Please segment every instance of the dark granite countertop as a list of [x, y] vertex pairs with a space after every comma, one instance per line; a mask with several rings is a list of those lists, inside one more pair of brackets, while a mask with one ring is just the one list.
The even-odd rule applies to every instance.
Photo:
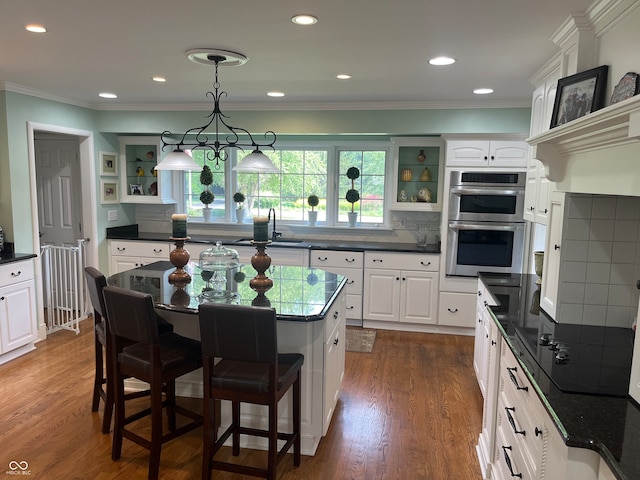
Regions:
[[5, 264], [14, 262], [23, 261], [37, 256], [36, 254], [16, 253], [14, 251], [14, 247], [13, 243], [5, 242], [3, 251], [0, 254], [0, 264]]
[[[534, 275], [497, 275], [479, 274], [490, 293], [497, 299], [507, 299], [511, 305], [507, 308], [503, 304], [490, 308], [504, 338], [532, 382], [537, 393], [550, 415], [567, 446], [593, 449], [599, 453], [619, 479], [628, 480], [640, 478], [640, 411], [638, 404], [617, 385], [611, 385], [616, 396], [606, 395], [610, 376], [606, 366], [594, 365], [593, 360], [581, 371], [579, 365], [583, 346], [574, 346], [569, 363], [556, 365], [554, 361], [546, 362], [548, 347], [539, 340], [544, 333], [566, 337], [567, 326], [575, 334], [583, 338], [609, 339], [610, 345], [598, 340], [608, 357], [612, 356], [612, 362], [622, 362], [614, 368], [628, 384], [628, 369], [630, 365], [629, 347], [633, 349], [633, 335], [632, 330], [612, 327], [576, 326], [553, 322], [539, 306], [539, 286]], [[561, 370], [568, 366], [572, 368], [569, 385], [561, 391], [551, 378], [555, 378], [553, 369]], [[603, 385], [587, 385], [587, 390], [592, 389], [601, 394], [570, 393], [564, 390], [578, 390], [580, 378], [592, 378], [601, 377]], [[544, 372], [551, 371], [551, 377]]]
[[337, 296], [347, 284], [344, 276], [318, 269], [290, 266], [271, 266], [267, 272], [268, 277], [272, 279], [274, 285], [262, 293], [256, 292], [250, 285], [250, 280], [258, 274], [251, 265], [240, 265], [235, 268], [219, 272], [221, 276], [217, 276], [211, 271], [208, 275], [192, 262], [185, 267], [191, 276], [191, 282], [185, 285], [174, 285], [169, 282], [168, 276], [176, 269], [169, 261], [159, 261], [145, 266], [115, 274], [108, 278], [108, 284], [141, 292], [151, 294], [157, 307], [162, 309], [197, 315], [199, 305], [206, 302], [227, 303], [243, 305], [268, 306], [275, 309], [278, 320], [297, 322], [310, 322], [323, 320]]
[[[431, 244], [421, 248], [415, 243], [367, 242], [339, 240], [306, 240], [298, 243], [280, 243], [272, 244], [269, 248], [296, 248], [326, 250], [365, 251], [381, 251], [440, 254], [440, 244]], [[144, 232], [139, 232], [136, 224], [127, 226], [107, 228], [107, 239], [151, 241], [168, 241], [168, 236], [162, 233]], [[235, 246], [241, 246], [241, 239], [234, 237], [212, 235], [190, 235], [190, 243], [202, 243], [214, 245], [217, 241], [221, 241], [224, 245]]]

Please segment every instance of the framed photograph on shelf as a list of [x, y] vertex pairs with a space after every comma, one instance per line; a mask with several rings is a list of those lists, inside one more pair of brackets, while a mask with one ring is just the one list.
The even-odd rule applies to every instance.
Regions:
[[142, 185], [140, 184], [130, 184], [130, 195], [144, 195], [144, 190]]
[[101, 180], [100, 184], [101, 200], [101, 204], [113, 204], [118, 203], [119, 199], [118, 192], [118, 186], [117, 182], [113, 181], [105, 180]]
[[100, 165], [100, 176], [118, 176], [117, 159], [117, 153], [109, 152], [99, 151]]
[[608, 66], [605, 65], [573, 75], [558, 80], [558, 85], [553, 110], [550, 128], [553, 128], [571, 121], [593, 112], [604, 107], [606, 85], [607, 79]]
[[632, 97], [639, 93], [640, 86], [639, 75], [633, 72], [627, 72], [621, 79], [615, 87], [612, 94], [610, 104], [614, 104]]

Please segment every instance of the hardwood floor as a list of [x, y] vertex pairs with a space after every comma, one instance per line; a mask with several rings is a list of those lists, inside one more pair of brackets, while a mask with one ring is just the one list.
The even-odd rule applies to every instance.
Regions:
[[[345, 377], [341, 398], [328, 433], [314, 457], [303, 456], [301, 467], [294, 468], [289, 457], [278, 468], [279, 480], [387, 479], [472, 480], [481, 478], [475, 448], [481, 421], [482, 400], [472, 368], [473, 339], [468, 337], [397, 332], [379, 330], [372, 354], [347, 352]], [[81, 335], [60, 331], [37, 345], [37, 350], [0, 367], [0, 471], [7, 470], [10, 462], [29, 462], [30, 478], [53, 479], [147, 479], [148, 452], [125, 439], [121, 460], [111, 461], [111, 436], [101, 434], [102, 403], [98, 414], [90, 411], [93, 370], [92, 320], [81, 322]], [[160, 473], [162, 479], [200, 479], [201, 451], [201, 428], [163, 446]], [[240, 458], [247, 463], [262, 463], [264, 453], [244, 450]], [[214, 471], [214, 479], [234, 480], [248, 477]], [[198, 400], [184, 399], [189, 405], [197, 407]]]

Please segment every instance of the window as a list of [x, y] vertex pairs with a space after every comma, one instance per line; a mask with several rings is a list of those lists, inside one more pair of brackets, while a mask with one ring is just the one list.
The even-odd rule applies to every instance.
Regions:
[[[288, 146], [279, 141], [279, 150], [264, 152], [280, 170], [280, 174], [265, 174], [232, 172], [232, 166], [250, 152], [236, 151], [230, 152], [228, 161], [219, 163], [218, 168], [207, 160], [213, 174], [211, 189], [215, 196], [214, 202], [209, 206], [213, 209], [212, 222], [234, 221], [234, 211], [236, 207], [232, 199], [234, 192], [242, 192], [245, 196], [246, 221], [250, 222], [254, 216], [266, 216], [270, 208], [275, 208], [278, 221], [302, 224], [307, 222], [310, 208], [306, 201], [309, 195], [317, 195], [320, 204], [314, 209], [318, 211], [318, 224], [328, 226], [344, 225], [348, 223], [347, 212], [351, 211], [352, 205], [345, 199], [346, 191], [353, 187], [345, 172], [352, 166], [359, 168], [360, 176], [355, 182], [354, 187], [360, 193], [360, 200], [354, 204], [354, 210], [358, 212], [359, 225], [378, 225], [384, 223], [385, 173], [388, 150], [387, 146], [377, 142], [374, 149], [348, 148], [338, 145]], [[189, 217], [197, 221], [202, 219], [202, 210], [204, 206], [200, 200], [200, 194], [204, 187], [200, 184], [200, 172], [185, 172], [185, 210]], [[198, 164], [204, 165], [205, 151], [196, 149], [191, 154]]]

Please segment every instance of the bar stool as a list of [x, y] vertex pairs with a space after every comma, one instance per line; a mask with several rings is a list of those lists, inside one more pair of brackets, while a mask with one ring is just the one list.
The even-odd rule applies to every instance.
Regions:
[[[112, 341], [111, 358], [113, 375], [115, 410], [115, 420], [112, 450], [112, 460], [121, 458], [122, 441], [124, 437], [150, 450], [148, 479], [158, 478], [161, 449], [161, 445], [203, 424], [201, 415], [176, 405], [175, 392], [175, 379], [200, 368], [202, 364], [200, 342], [171, 332], [159, 336], [152, 296], [113, 286], [107, 286], [103, 290], [107, 315], [107, 321]], [[133, 377], [150, 384], [151, 407], [126, 417], [125, 412], [124, 377]], [[132, 422], [151, 414], [151, 440], [145, 438], [124, 427]], [[163, 434], [162, 423], [162, 409], [167, 406], [169, 433]], [[176, 428], [176, 412], [193, 420], [180, 428]], [[165, 402], [161, 399], [164, 390]]]
[[[110, 338], [106, 321], [106, 309], [104, 304], [103, 289], [107, 284], [105, 276], [94, 267], [85, 267], [85, 274], [90, 300], [93, 308], [94, 328], [95, 371], [92, 401], [92, 412], [98, 411], [100, 399], [104, 402], [104, 412], [102, 426], [102, 433], [109, 433], [114, 404], [113, 391], [110, 381], [111, 375], [109, 362], [104, 362], [104, 358], [109, 358]], [[173, 325], [158, 317], [158, 329], [160, 334], [173, 331]], [[137, 398], [149, 394], [149, 390], [127, 394], [126, 399]]]
[[[200, 305], [199, 316], [203, 361], [204, 408], [203, 412], [204, 424], [202, 479], [211, 479], [212, 469], [221, 470], [275, 480], [277, 464], [293, 444], [293, 462], [295, 466], [300, 466], [301, 388], [301, 368], [305, 359], [301, 353], [277, 354], [277, 329], [275, 309], [208, 303]], [[268, 438], [268, 460], [266, 469], [213, 460], [214, 455], [231, 435], [233, 456], [239, 456], [239, 439], [241, 434], [245, 434]], [[268, 406], [268, 431], [240, 426], [240, 406], [242, 402]], [[283, 396], [293, 386], [293, 433], [278, 433], [278, 402]], [[232, 401], [232, 423], [218, 439], [215, 427], [220, 423], [215, 417], [215, 403], [217, 399]], [[277, 448], [277, 439], [286, 440], [279, 452]], [[215, 365], [214, 357], [220, 358], [219, 362]]]

